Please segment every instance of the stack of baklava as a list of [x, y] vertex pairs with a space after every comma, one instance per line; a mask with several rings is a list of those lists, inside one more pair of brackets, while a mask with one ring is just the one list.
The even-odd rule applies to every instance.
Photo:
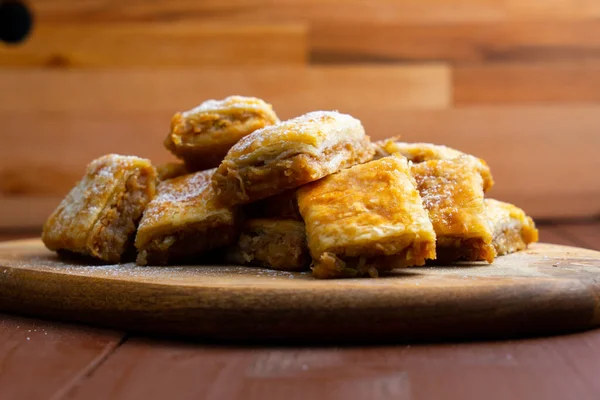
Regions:
[[90, 256], [110, 263], [125, 262], [135, 244], [138, 265], [198, 264], [234, 263], [294, 271], [309, 270], [318, 278], [377, 276], [381, 272], [403, 267], [459, 261], [493, 261], [495, 257], [520, 250], [538, 239], [533, 221], [522, 210], [512, 205], [483, 197], [494, 183], [489, 168], [483, 160], [444, 146], [421, 143], [406, 143], [393, 139], [372, 143], [358, 119], [338, 112], [316, 111], [285, 121], [280, 121], [270, 105], [259, 99], [233, 96], [220, 101], [210, 100], [191, 110], [175, 115], [164, 145], [182, 162], [154, 167], [149, 160], [131, 156], [107, 155], [91, 162], [83, 178], [71, 191], [45, 223], [42, 238], [48, 249]]

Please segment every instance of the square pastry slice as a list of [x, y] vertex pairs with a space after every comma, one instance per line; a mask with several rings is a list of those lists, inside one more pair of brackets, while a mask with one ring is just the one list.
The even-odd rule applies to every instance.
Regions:
[[171, 130], [164, 143], [165, 147], [187, 164], [192, 171], [203, 170], [218, 166], [231, 147], [243, 137], [260, 128], [280, 122], [271, 105], [258, 98], [237, 96], [231, 96], [221, 100], [208, 100], [191, 110], [175, 114], [171, 122]]
[[298, 205], [306, 225], [308, 244], [313, 260], [313, 275], [318, 278], [354, 277], [367, 275], [377, 276], [378, 272], [390, 270], [398, 267], [423, 265], [426, 259], [435, 259], [435, 234], [405, 158], [392, 156], [355, 166], [298, 189]]
[[155, 193], [156, 171], [149, 160], [136, 157], [111, 154], [95, 160], [88, 165], [86, 174], [69, 193], [44, 224], [42, 238], [45, 245], [51, 250], [57, 251], [62, 250], [93, 257], [111, 263], [119, 262], [132, 243], [137, 224], [146, 206]]
[[240, 140], [237, 144], [233, 146], [213, 176], [213, 184], [223, 202], [230, 204], [245, 204], [278, 194], [316, 180], [345, 168], [371, 160], [374, 150], [359, 120], [342, 113], [320, 111], [311, 113], [258, 130]]
[[455, 149], [446, 146], [427, 143], [410, 143], [398, 141], [394, 139], [388, 139], [379, 141], [374, 144], [377, 157], [383, 157], [398, 153], [404, 156], [410, 161], [414, 163], [419, 163], [430, 160], [448, 160], [462, 157], [463, 160], [471, 162], [480, 173], [484, 182], [484, 191], [487, 192], [494, 184], [493, 178], [489, 167], [484, 160], [467, 154]]
[[493, 243], [498, 255], [503, 255], [526, 249], [528, 244], [538, 241], [538, 231], [533, 220], [521, 209], [511, 204], [492, 199], [486, 199], [487, 213], [492, 225], [493, 233]]
[[470, 261], [485, 260], [491, 263], [496, 255], [492, 241], [492, 232], [485, 206], [483, 188], [483, 180], [480, 173], [468, 157], [461, 157], [448, 160], [431, 160], [412, 165], [412, 172], [437, 236], [437, 259], [442, 262], [446, 261], [465, 260]]
[[228, 261], [239, 264], [252, 264], [280, 270], [297, 271], [307, 269], [310, 264], [310, 256], [306, 242], [304, 222], [287, 219], [250, 219], [244, 223], [238, 243], [229, 249], [228, 256]]
[[235, 241], [238, 230], [238, 215], [236, 210], [220, 204], [209, 182], [215, 169], [193, 173], [164, 181], [159, 184], [156, 197], [148, 204], [139, 226], [135, 242], [138, 253], [137, 264], [142, 265], [163, 265], [173, 261], [186, 260], [216, 248], [229, 245]]

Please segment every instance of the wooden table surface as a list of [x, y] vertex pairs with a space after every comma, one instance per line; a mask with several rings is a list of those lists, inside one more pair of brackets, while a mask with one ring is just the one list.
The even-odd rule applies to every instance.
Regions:
[[[103, 330], [0, 313], [0, 399], [158, 399], [167, 398], [250, 399], [276, 398], [295, 399], [358, 399], [369, 398], [388, 399], [535, 399], [600, 399], [600, 330], [555, 337], [492, 342], [397, 345], [375, 345], [368, 347], [261, 347], [229, 346], [206, 343], [177, 342], [166, 339], [145, 338], [123, 332]], [[541, 225], [541, 241], [600, 249], [600, 222]], [[28, 234], [5, 234], [1, 239], [32, 236]]]

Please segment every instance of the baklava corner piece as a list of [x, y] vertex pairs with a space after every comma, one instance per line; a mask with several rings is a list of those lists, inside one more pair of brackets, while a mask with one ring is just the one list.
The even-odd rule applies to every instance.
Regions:
[[491, 221], [493, 232], [493, 243], [498, 255], [504, 255], [526, 249], [528, 244], [539, 241], [538, 231], [532, 218], [526, 215], [523, 210], [511, 204], [492, 199], [486, 199], [487, 214]]
[[393, 156], [355, 166], [298, 189], [298, 205], [306, 225], [308, 244], [313, 260], [313, 277], [322, 278], [377, 276], [379, 272], [401, 267], [423, 265], [426, 259], [435, 259], [435, 234], [416, 187], [405, 158]]
[[89, 164], [85, 175], [69, 193], [44, 224], [42, 236], [43, 243], [52, 251], [66, 251], [96, 258], [111, 263], [119, 262], [132, 243], [137, 224], [147, 204], [154, 196], [157, 176], [155, 169], [148, 160], [132, 156], [109, 154], [93, 161]]
[[217, 199], [210, 183], [211, 176], [214, 172], [214, 169], [181, 176], [161, 182], [158, 186], [156, 196], [148, 205], [139, 226], [135, 242], [138, 251], [137, 264], [142, 265], [162, 265], [197, 257], [210, 250], [229, 245], [236, 239], [239, 220], [238, 210], [224, 206]]
[[221, 100], [208, 100], [191, 110], [177, 113], [173, 117], [171, 123], [171, 130], [164, 142], [165, 147], [176, 156], [184, 161], [191, 171], [204, 170], [218, 166], [231, 147], [243, 137], [258, 129], [277, 123], [279, 120], [271, 105], [260, 99], [252, 97], [236, 96], [231, 96]]
[[437, 236], [437, 262], [449, 262], [461, 260], [470, 261], [486, 260], [490, 264], [494, 259], [496, 252], [492, 243], [492, 230], [486, 211], [483, 189], [483, 178], [469, 158], [465, 156], [447, 160], [431, 160], [411, 165], [411, 169], [426, 210], [427, 210]]
[[277, 218], [262, 218], [260, 219], [249, 219], [244, 224], [238, 242], [228, 250], [228, 260], [235, 263], [256, 265], [279, 270], [298, 271], [307, 269], [310, 264], [310, 257], [307, 246], [304, 223], [296, 220]]
[[327, 176], [345, 168], [371, 160], [375, 151], [359, 120], [349, 115], [331, 111], [316, 111], [258, 130], [243, 138], [232, 147], [214, 175], [212, 183], [223, 202], [231, 204], [246, 204], [281, 193]]
[[480, 158], [443, 145], [439, 145], [428, 143], [415, 143], [403, 142], [393, 138], [391, 139], [386, 139], [375, 142], [374, 146], [376, 150], [377, 157], [388, 156], [392, 154], [400, 154], [413, 163], [419, 163], [432, 160], [448, 160], [461, 158], [465, 162], [470, 162], [479, 172], [483, 179], [483, 189], [485, 193], [493, 187], [494, 183], [490, 168], [484, 160]]

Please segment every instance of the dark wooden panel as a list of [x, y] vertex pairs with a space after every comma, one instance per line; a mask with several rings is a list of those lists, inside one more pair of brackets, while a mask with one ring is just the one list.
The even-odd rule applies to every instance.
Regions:
[[60, 398], [102, 363], [111, 354], [121, 341], [123, 334], [116, 332], [97, 330], [0, 314], [0, 398], [15, 400]]
[[600, 396], [600, 381], [595, 377], [600, 364], [600, 331], [569, 336], [521, 341], [460, 344], [396, 346], [363, 348], [218, 348], [186, 344], [135, 339], [129, 341], [80, 388], [72, 394], [74, 399], [99, 399], [164, 398], [176, 393], [192, 398], [221, 399], [263, 399], [267, 397], [292, 399], [362, 399], [366, 398], [423, 400], [438, 398], [468, 400], [483, 399], [498, 400], [502, 399], [527, 400], [534, 398], [553, 400], [573, 399], [592, 400]]
[[158, 23], [97, 23], [87, 24], [76, 21], [61, 23], [49, 23], [43, 20], [36, 25], [31, 36], [21, 46], [0, 46], [0, 66], [46, 67], [179, 67], [212, 66], [279, 65], [304, 65], [307, 57], [307, 30], [304, 24], [272, 24], [254, 25], [235, 23], [207, 24], [174, 21]]
[[565, 232], [568, 236], [580, 246], [596, 250], [600, 250], [600, 221], [596, 221], [585, 223], [579, 223], [561, 224], [560, 229]]
[[591, 103], [600, 101], [600, 63], [545, 63], [523, 64], [498, 64], [459, 66], [454, 69], [453, 76], [454, 103], [458, 106], [480, 104], [552, 103]]
[[475, 62], [529, 61], [583, 60], [600, 58], [600, 20], [579, 21], [575, 20], [513, 20], [494, 22], [471, 22], [404, 24], [399, 23], [394, 20], [379, 20], [368, 23], [357, 23], [330, 21], [314, 24], [311, 28], [310, 48], [312, 61], [318, 63], [347, 63], [373, 61], [379, 62], [402, 61], [432, 61]]
[[550, 224], [546, 223], [537, 226], [539, 233], [539, 238], [540, 242], [557, 244], [571, 246], [575, 246], [580, 245], [576, 241], [569, 236], [566, 231], [563, 231], [560, 224]]

